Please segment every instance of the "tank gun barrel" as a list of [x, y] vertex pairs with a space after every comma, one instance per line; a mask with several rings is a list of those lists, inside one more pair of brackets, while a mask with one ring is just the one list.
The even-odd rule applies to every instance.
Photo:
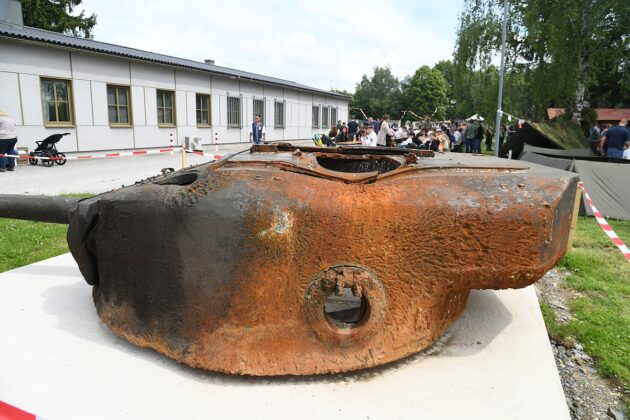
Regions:
[[0, 218], [10, 218], [52, 223], [69, 224], [69, 212], [76, 207], [80, 199], [54, 196], [31, 196], [7, 194], [0, 194]]

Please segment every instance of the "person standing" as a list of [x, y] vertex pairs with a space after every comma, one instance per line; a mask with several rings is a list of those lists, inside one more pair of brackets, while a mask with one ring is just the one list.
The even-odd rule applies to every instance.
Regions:
[[[0, 155], [4, 154], [8, 154], [14, 150], [15, 145], [17, 142], [17, 135], [15, 125], [15, 120], [8, 114], [0, 110]], [[15, 167], [15, 158], [4, 157], [0, 157], [0, 172], [14, 171]]]
[[254, 144], [263, 144], [266, 140], [266, 126], [262, 123], [260, 115], [256, 115], [255, 120], [252, 124], [249, 134], [249, 141], [253, 141]]
[[452, 130], [454, 130], [452, 134], [453, 138], [452, 143], [453, 151], [460, 152], [461, 150], [462, 131], [460, 127], [455, 126]]
[[493, 135], [494, 135], [492, 127], [489, 124], [485, 132], [485, 137], [486, 151], [492, 151]]
[[[617, 126], [608, 129], [605, 135], [601, 139], [600, 143], [601, 155], [623, 160], [624, 146], [630, 145], [630, 131], [625, 127], [628, 122], [626, 119], [622, 119]], [[607, 148], [604, 150], [604, 143], [607, 143]]]
[[589, 136], [589, 140], [594, 143], [599, 141], [601, 136], [601, 132], [597, 124], [593, 124], [595, 125], [590, 129]]
[[481, 145], [484, 134], [484, 130], [483, 126], [481, 122], [480, 121], [476, 127], [476, 131], [475, 133], [473, 153], [481, 154]]
[[406, 133], [402, 126], [400, 127], [393, 125], [392, 124], [392, 129], [395, 130], [395, 134], [394, 136], [397, 144], [402, 142], [404, 137], [406, 137]]
[[377, 134], [378, 136], [378, 140], [377, 142], [379, 146], [390, 146], [393, 141], [393, 137], [395, 134], [393, 130], [389, 126], [389, 115], [385, 114], [382, 118], [381, 124]]
[[455, 137], [448, 125], [444, 124], [442, 127], [443, 130], [448, 139], [449, 143], [449, 151], [453, 149], [455, 144]]
[[357, 121], [353, 119], [348, 124], [348, 137], [352, 140], [354, 140], [357, 135], [359, 127], [359, 125]]
[[464, 135], [465, 143], [465, 152], [470, 153], [474, 151], [474, 144], [476, 132], [476, 127], [474, 119], [470, 119], [467, 124]]
[[378, 122], [376, 121], [371, 117], [369, 117], [367, 121], [367, 124], [372, 126], [373, 128], [374, 133], [378, 134]]

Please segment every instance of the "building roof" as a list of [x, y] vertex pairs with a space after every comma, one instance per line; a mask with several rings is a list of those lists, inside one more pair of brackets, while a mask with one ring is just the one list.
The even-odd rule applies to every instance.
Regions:
[[[630, 109], [606, 108], [594, 108], [594, 110], [597, 114], [597, 121], [619, 121], [623, 119], [627, 119], [630, 120]], [[563, 108], [547, 108], [548, 119], [552, 119], [556, 117], [565, 113], [567, 111]]]
[[555, 118], [565, 113], [567, 111], [563, 108], [548, 108], [547, 111], [547, 115], [550, 120]]
[[598, 116], [598, 121], [619, 121], [623, 119], [627, 119], [630, 120], [630, 109], [603, 108], [596, 108], [595, 110]]
[[97, 41], [90, 39], [81, 38], [35, 28], [4, 23], [0, 23], [0, 37], [11, 38], [38, 42], [114, 56], [195, 70], [227, 77], [259, 82], [300, 90], [305, 90], [310, 92], [350, 100], [348, 96], [304, 85], [291, 81], [233, 69], [155, 53], [116, 45]]

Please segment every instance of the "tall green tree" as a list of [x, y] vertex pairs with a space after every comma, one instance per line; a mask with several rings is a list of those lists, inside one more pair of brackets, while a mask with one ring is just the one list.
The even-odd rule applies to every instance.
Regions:
[[441, 73], [445, 80], [447, 84], [447, 95], [450, 99], [453, 97], [454, 75], [455, 70], [453, 62], [450, 60], [441, 60], [434, 65], [433, 68]]
[[[578, 119], [586, 101], [590, 101], [600, 106], [630, 105], [630, 97], [623, 94], [623, 86], [630, 86], [630, 2], [622, 0], [510, 0], [506, 58], [506, 84], [504, 88], [504, 101], [518, 107], [510, 111], [531, 118], [542, 118], [547, 107], [564, 107], [572, 109]], [[454, 88], [456, 95], [464, 94], [475, 72], [483, 72], [494, 65], [500, 50], [502, 10], [503, 0], [465, 0], [464, 12], [460, 18], [460, 25], [454, 58], [455, 67]]]
[[355, 118], [364, 118], [361, 112], [358, 108], [362, 109], [368, 117], [378, 118], [385, 114], [389, 114], [394, 118], [400, 117], [401, 105], [401, 91], [400, 82], [391, 72], [390, 67], [380, 67], [376, 66], [372, 76], [364, 75], [361, 80], [357, 85], [351, 105], [352, 109], [352, 116]]
[[402, 84], [402, 102], [405, 108], [421, 116], [428, 115], [434, 115], [434, 118], [442, 120], [445, 118], [447, 110], [449, 106], [448, 91], [448, 83], [440, 71], [426, 66], [422, 66], [409, 78], [405, 79]]
[[97, 17], [94, 13], [86, 17], [84, 9], [77, 15], [74, 14], [75, 9], [82, 3], [82, 0], [22, 0], [22, 5], [24, 25], [34, 27], [56, 32], [87, 38], [93, 38], [92, 30], [97, 22]]

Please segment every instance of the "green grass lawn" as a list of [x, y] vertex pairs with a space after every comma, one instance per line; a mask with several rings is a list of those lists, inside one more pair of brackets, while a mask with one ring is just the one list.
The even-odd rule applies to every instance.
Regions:
[[[581, 217], [578, 222], [573, 249], [558, 265], [571, 273], [566, 282], [566, 287], [579, 291], [582, 296], [574, 300], [570, 308], [575, 317], [570, 323], [563, 325], [556, 323], [550, 310], [542, 306], [548, 328], [551, 334], [557, 338], [566, 341], [577, 340], [584, 345], [585, 349], [596, 361], [598, 369], [602, 375], [620, 380], [626, 389], [630, 390], [630, 265], [619, 250], [603, 232], [594, 218]], [[630, 221], [607, 220], [615, 231], [626, 243], [630, 242]]]
[[[32, 222], [28, 221], [0, 218], [0, 273], [9, 270], [69, 252], [66, 241], [67, 225], [59, 224]], [[87, 193], [62, 194], [67, 197], [84, 198], [94, 195]]]
[[67, 225], [35, 222], [0, 218], [0, 272], [23, 266], [68, 252], [66, 240]]

